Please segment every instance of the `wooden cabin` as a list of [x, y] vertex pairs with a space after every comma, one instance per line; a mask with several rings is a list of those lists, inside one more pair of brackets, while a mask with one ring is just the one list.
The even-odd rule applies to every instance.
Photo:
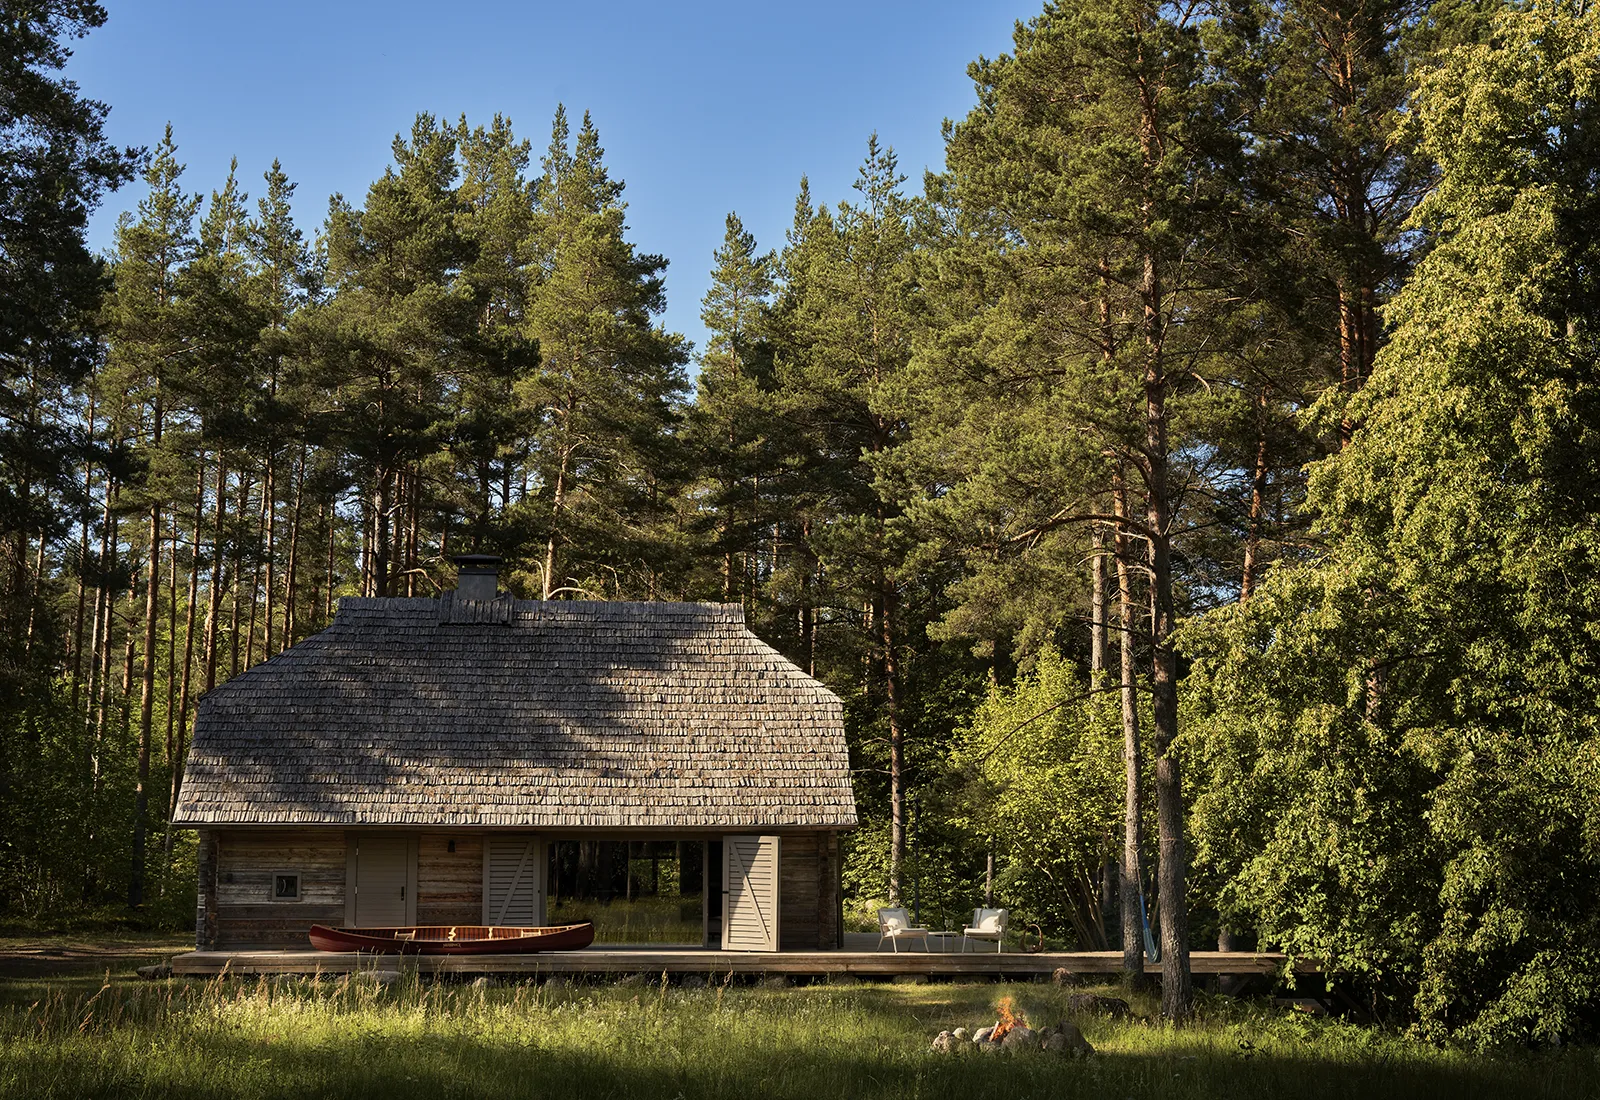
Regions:
[[495, 558], [462, 560], [462, 587], [439, 598], [345, 598], [331, 626], [203, 697], [174, 823], [199, 830], [198, 948], [305, 947], [309, 925], [538, 924], [594, 919], [599, 943], [687, 943], [726, 950], [834, 949], [841, 946], [840, 835], [856, 823], [840, 699], [750, 633], [737, 606], [679, 603], [520, 601], [496, 592]]

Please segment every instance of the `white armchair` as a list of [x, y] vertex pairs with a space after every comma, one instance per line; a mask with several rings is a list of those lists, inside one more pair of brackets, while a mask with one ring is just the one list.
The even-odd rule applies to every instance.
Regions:
[[911, 926], [909, 912], [904, 908], [880, 908], [877, 913], [880, 932], [879, 949], [886, 938], [890, 941], [894, 951], [898, 953], [898, 942], [903, 939], [920, 939], [923, 943], [925, 952], [928, 951], [927, 940], [928, 928]]
[[997, 945], [997, 952], [1003, 951], [1003, 941], [1008, 921], [1008, 911], [1004, 909], [979, 908], [974, 910], [970, 925], [963, 929], [963, 937], [962, 950], [966, 950], [968, 939], [993, 939]]

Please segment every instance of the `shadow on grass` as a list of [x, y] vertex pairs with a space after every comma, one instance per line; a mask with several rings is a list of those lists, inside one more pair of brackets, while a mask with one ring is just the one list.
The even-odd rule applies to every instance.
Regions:
[[0, 1095], [38, 1097], [254, 1097], [381, 1098], [385, 1100], [461, 1096], [742, 1100], [821, 1100], [832, 1097], [1016, 1100], [1029, 1097], [1254, 1098], [1547, 1097], [1592, 1097], [1598, 1067], [1588, 1052], [1522, 1061], [1472, 1060], [1443, 1065], [1390, 1057], [1360, 1063], [1338, 1058], [1100, 1053], [1080, 1062], [1033, 1055], [937, 1056], [907, 1042], [883, 1043], [849, 1034], [773, 1035], [742, 1044], [719, 1044], [714, 1033], [677, 1043], [665, 1028], [649, 1026], [546, 1045], [537, 1038], [509, 1043], [487, 1035], [399, 1035], [352, 1020], [346, 1034], [300, 1035], [287, 1019], [282, 1030], [243, 1035], [245, 1028], [224, 1023], [184, 1036], [121, 1035], [11, 1044], [0, 1056]]

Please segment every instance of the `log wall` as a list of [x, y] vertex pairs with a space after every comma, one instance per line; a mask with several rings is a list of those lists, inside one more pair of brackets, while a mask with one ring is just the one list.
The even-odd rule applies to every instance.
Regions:
[[784, 834], [780, 849], [779, 949], [833, 949], [841, 947], [840, 851], [838, 833]]
[[[313, 922], [339, 926], [346, 922], [347, 835], [341, 828], [259, 829], [203, 829], [200, 836], [199, 891], [196, 918], [196, 943], [200, 949], [229, 949], [253, 947], [306, 947], [306, 933]], [[835, 949], [841, 947], [840, 840], [837, 832], [783, 834], [780, 850], [779, 916], [781, 949]], [[479, 924], [483, 917], [483, 836], [469, 833], [423, 832], [417, 836], [416, 921], [420, 924]], [[279, 901], [272, 898], [273, 872], [297, 872], [301, 877], [301, 898], [296, 901]]]
[[[483, 840], [479, 836], [439, 833], [422, 833], [419, 838], [418, 855], [417, 923], [423, 925], [476, 925], [483, 922]], [[449, 844], [454, 841], [455, 851], [449, 852]]]
[[[313, 922], [341, 926], [345, 918], [346, 843], [342, 829], [272, 829], [268, 830], [215, 830], [216, 902], [215, 928], [218, 946], [307, 946], [307, 931]], [[272, 875], [278, 871], [300, 873], [300, 900], [278, 901], [272, 898]]]

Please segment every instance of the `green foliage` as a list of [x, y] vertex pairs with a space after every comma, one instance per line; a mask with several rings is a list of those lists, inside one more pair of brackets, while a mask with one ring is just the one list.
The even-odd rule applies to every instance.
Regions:
[[[119, 152], [104, 139], [105, 105], [83, 96], [75, 83], [60, 76], [71, 55], [70, 42], [104, 23], [105, 8], [87, 0], [51, 0], [8, 7], [0, 27], [0, 258], [0, 515], [0, 540], [9, 543], [16, 532], [58, 528], [49, 500], [72, 491], [72, 468], [82, 452], [47, 412], [83, 381], [96, 360], [95, 317], [106, 282], [105, 266], [88, 250], [84, 237], [88, 218], [105, 194], [133, 176], [133, 151]], [[9, 651], [16, 632], [15, 609], [5, 608], [0, 694], [15, 690], [18, 655]]]
[[1120, 721], [1115, 695], [1091, 692], [1077, 673], [1051, 646], [1040, 653], [1035, 669], [1005, 688], [995, 688], [977, 709], [950, 762], [967, 784], [954, 821], [982, 843], [993, 844], [1001, 871], [997, 892], [1000, 902], [1017, 907], [1017, 918], [1038, 921], [1052, 935], [1070, 932], [1079, 949], [1105, 949], [1108, 943], [1099, 896], [1105, 863], [1120, 851], [1123, 798]]
[[1592, 210], [1597, 88], [1596, 13], [1571, 4], [1543, 3], [1499, 13], [1490, 41], [1453, 48], [1423, 77], [1415, 125], [1441, 179], [1415, 216], [1435, 245], [1391, 307], [1392, 340], [1347, 414], [1364, 426], [1344, 451], [1313, 469], [1310, 503], [1321, 516], [1329, 547], [1314, 564], [1278, 571], [1259, 602], [1196, 622], [1189, 634], [1197, 726], [1189, 748], [1209, 778], [1193, 812], [1201, 860], [1223, 879], [1224, 908], [1278, 942], [1396, 999], [1428, 1037], [1456, 1034], [1476, 1042], [1541, 1041], [1588, 1032], [1600, 1021], [1600, 815], [1600, 748], [1593, 717], [1600, 676], [1591, 657], [1599, 591], [1589, 580], [1600, 524], [1592, 474], [1600, 457], [1592, 431], [1596, 312], [1588, 284], [1597, 256]]
[[540, 368], [517, 384], [517, 397], [539, 412], [532, 463], [540, 490], [524, 498], [514, 519], [545, 551], [532, 565], [540, 595], [602, 596], [656, 592], [670, 568], [670, 512], [663, 499], [676, 429], [676, 404], [685, 386], [686, 344], [651, 321], [665, 308], [664, 256], [641, 253], [625, 237], [623, 184], [607, 174], [597, 128], [586, 113], [573, 142], [564, 110], [558, 111], [536, 191], [539, 214], [528, 244], [539, 277], [527, 311], [527, 333], [540, 344]]

